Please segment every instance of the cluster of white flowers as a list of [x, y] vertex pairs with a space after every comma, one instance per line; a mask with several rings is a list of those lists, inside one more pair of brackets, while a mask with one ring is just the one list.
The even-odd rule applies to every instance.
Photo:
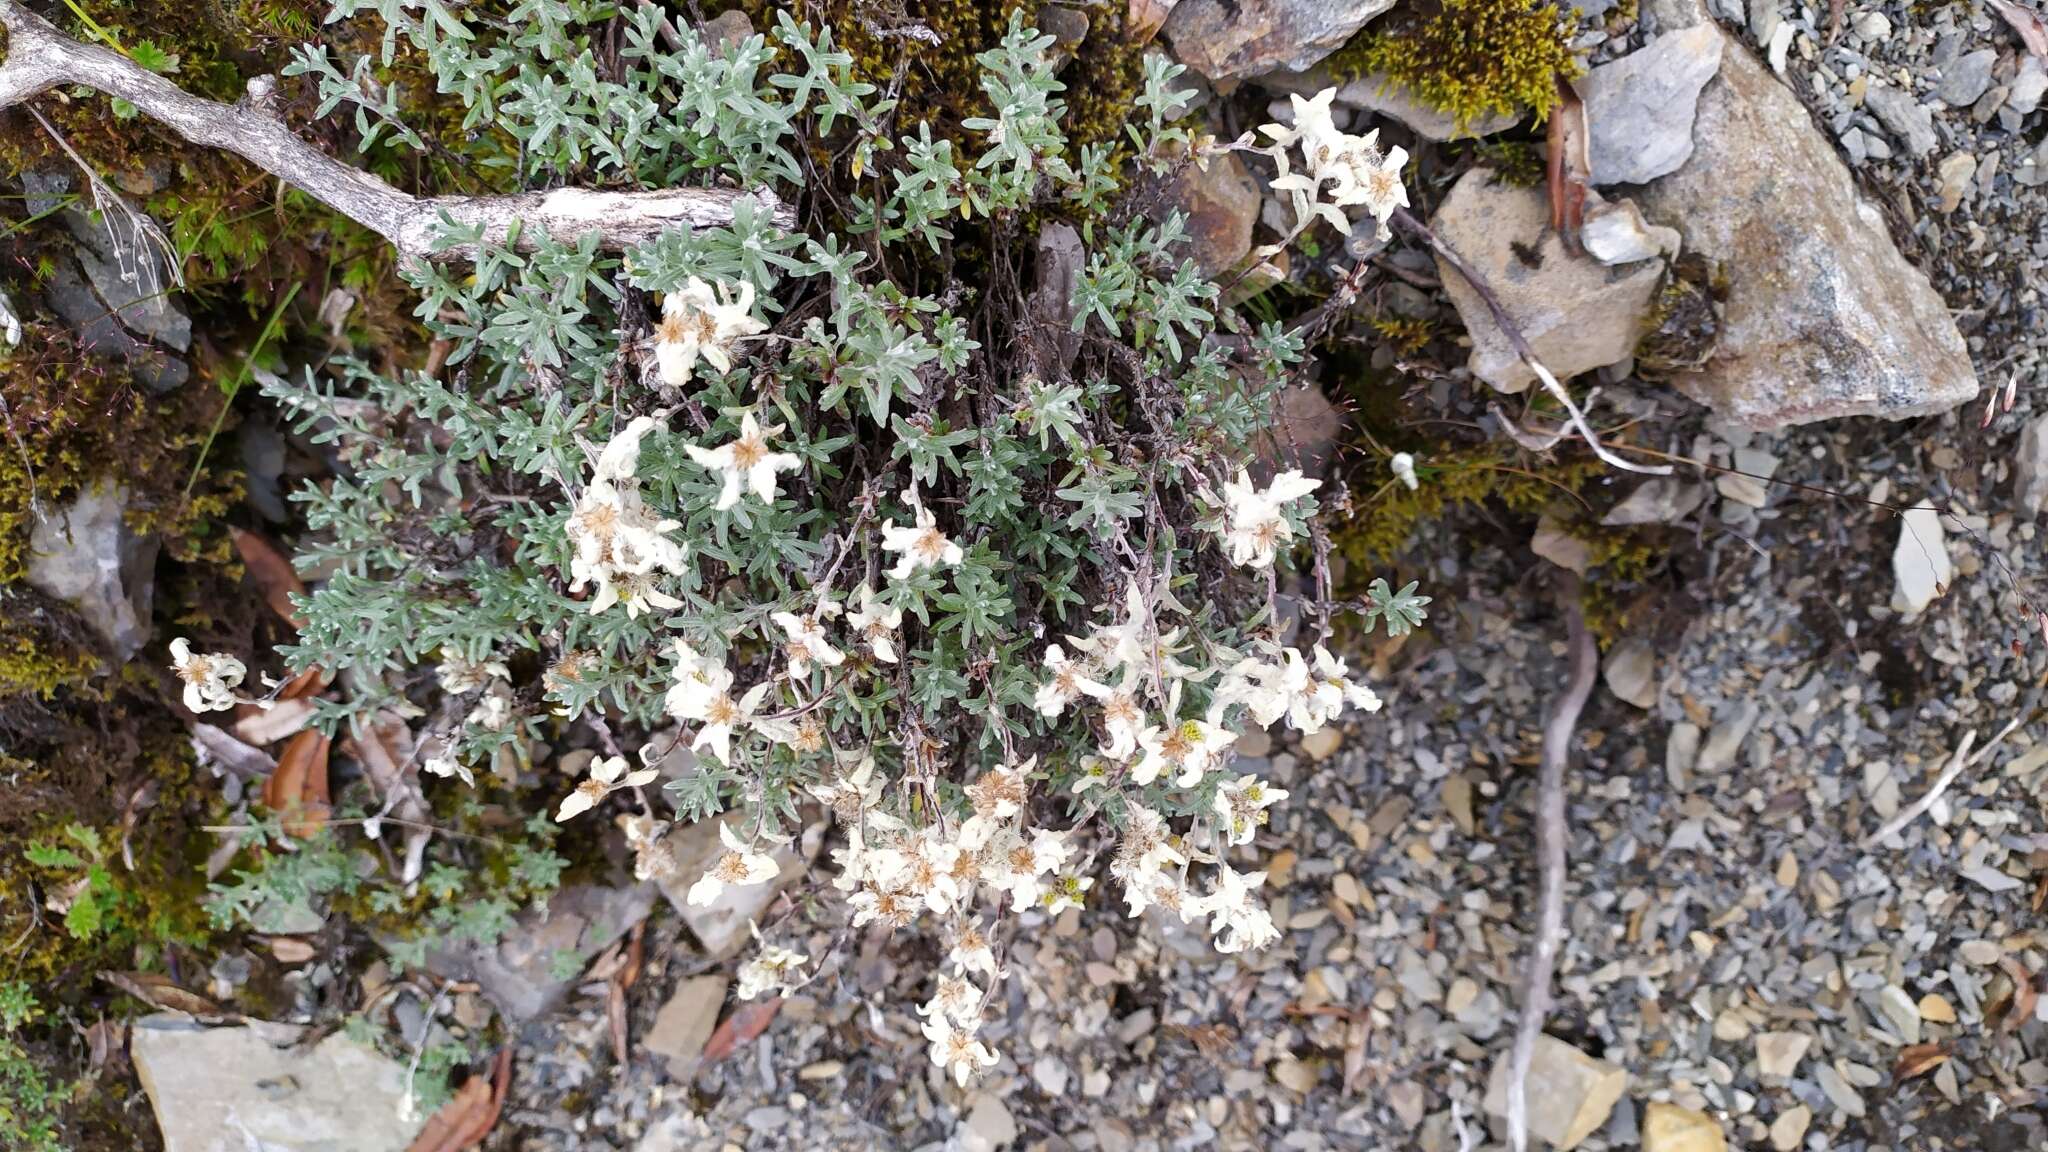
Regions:
[[223, 653], [199, 654], [192, 652], [188, 639], [179, 637], [172, 640], [169, 646], [176, 675], [184, 682], [183, 701], [186, 708], [195, 713], [232, 710], [238, 702], [234, 692], [247, 675], [245, 665], [233, 656]]
[[[1271, 187], [1290, 193], [1299, 229], [1320, 216], [1346, 235], [1352, 227], [1346, 208], [1362, 207], [1375, 219], [1380, 240], [1390, 235], [1387, 223], [1397, 208], [1407, 207], [1408, 199], [1400, 173], [1408, 154], [1398, 146], [1383, 151], [1377, 144], [1377, 129], [1360, 136], [1346, 134], [1335, 126], [1333, 114], [1334, 88], [1326, 88], [1310, 99], [1291, 95], [1294, 125], [1267, 124], [1260, 130], [1275, 141], [1270, 153], [1280, 170]], [[1307, 170], [1303, 174], [1290, 171], [1286, 148], [1298, 144]]]
[[1259, 569], [1271, 567], [1280, 548], [1293, 542], [1294, 530], [1286, 514], [1287, 507], [1292, 501], [1316, 491], [1322, 481], [1293, 470], [1281, 472], [1262, 490], [1253, 485], [1246, 469], [1240, 469], [1236, 480], [1224, 483], [1225, 524], [1223, 534], [1226, 551], [1233, 564]]
[[662, 382], [673, 388], [689, 383], [699, 357], [721, 372], [731, 370], [731, 349], [737, 340], [764, 332], [767, 326], [751, 314], [755, 295], [752, 283], [720, 283], [715, 287], [692, 275], [680, 290], [669, 293], [664, 301], [663, 318], [656, 331], [655, 355]]
[[565, 527], [574, 552], [571, 562], [572, 593], [595, 581], [598, 590], [589, 607], [594, 614], [624, 601], [630, 617], [650, 608], [669, 609], [680, 607], [680, 602], [660, 590], [655, 572], [681, 573], [685, 552], [683, 545], [668, 538], [681, 524], [651, 512], [640, 496], [637, 478], [641, 439], [656, 425], [653, 417], [643, 416], [631, 420], [594, 458], [593, 474]]
[[750, 923], [750, 929], [755, 939], [761, 945], [756, 954], [741, 964], [737, 971], [735, 993], [740, 1000], [752, 1000], [771, 994], [779, 996], [788, 994], [801, 985], [796, 973], [810, 960], [808, 956], [785, 947], [762, 942], [758, 927]]

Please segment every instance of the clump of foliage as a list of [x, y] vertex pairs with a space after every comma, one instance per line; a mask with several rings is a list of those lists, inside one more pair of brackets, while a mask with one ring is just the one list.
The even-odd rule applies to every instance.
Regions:
[[29, 1050], [24, 1039], [27, 1031], [42, 1013], [29, 986], [21, 981], [0, 981], [0, 1144], [12, 1152], [64, 1152], [67, 1146], [62, 1138], [61, 1121], [67, 1094], [62, 1086], [52, 1082], [42, 1060]]
[[1460, 128], [1491, 114], [1516, 114], [1527, 108], [1541, 121], [1557, 102], [1557, 83], [1574, 78], [1581, 71], [1569, 45], [1577, 23], [1576, 11], [1541, 0], [1438, 0], [1434, 8], [1375, 22], [1330, 58], [1334, 75], [1348, 79], [1375, 73], [1408, 90], [1423, 103], [1453, 116]]
[[[846, 831], [836, 880], [856, 924], [942, 921], [951, 957], [926, 1010], [934, 1058], [962, 1081], [995, 1058], [976, 1037], [1007, 914], [1042, 916], [1091, 900], [1098, 851], [1132, 916], [1154, 905], [1209, 926], [1225, 951], [1263, 945], [1278, 934], [1256, 894], [1264, 875], [1233, 867], [1284, 792], [1228, 766], [1237, 734], [1281, 722], [1306, 733], [1378, 701], [1321, 643], [1335, 627], [1327, 566], [1294, 574], [1295, 544], [1322, 539], [1314, 479], [1253, 460], [1279, 390], [1295, 382], [1302, 334], [1240, 315], [1184, 254], [1184, 220], [1135, 210], [1181, 167], [1232, 149], [1268, 155], [1286, 175], [1303, 227], [1363, 205], [1383, 224], [1401, 196], [1401, 156], [1335, 130], [1323, 94], [1269, 145], [1199, 143], [1174, 122], [1192, 96], [1164, 56], [1147, 56], [1121, 165], [1108, 143], [1070, 148], [1053, 41], [1015, 16], [976, 62], [981, 103], [950, 132], [904, 118], [891, 90], [863, 77], [832, 31], [779, 13], [773, 31], [715, 47], [646, 6], [527, 0], [515, 27], [432, 0], [344, 0], [334, 18], [375, 9], [384, 46], [364, 62], [301, 52], [298, 63], [328, 102], [396, 120], [377, 92], [401, 45], [422, 57], [476, 134], [442, 139], [386, 123], [389, 143], [496, 153], [511, 139], [521, 182], [778, 187], [812, 229], [792, 232], [758, 198], [739, 196], [727, 226], [672, 231], [614, 254], [596, 236], [517, 235], [506, 248], [450, 225], [442, 242], [476, 257], [407, 267], [425, 325], [452, 349], [440, 376], [343, 363], [330, 376], [266, 383], [266, 391], [336, 457], [340, 474], [300, 493], [310, 529], [301, 563], [328, 576], [299, 606], [304, 622], [288, 666], [336, 671], [349, 692], [316, 716], [331, 731], [387, 714], [419, 718], [419, 770], [488, 795], [516, 779], [532, 738], [582, 724], [607, 747], [554, 817], [607, 810], [623, 825], [641, 876], [684, 881], [696, 903], [776, 874], [772, 851], [798, 831], [800, 803], [829, 803]], [[1032, 320], [1017, 235], [1024, 220], [1052, 208], [1081, 221], [1085, 250], [1063, 329]], [[676, 878], [670, 812], [688, 820], [734, 812], [709, 873]], [[1422, 622], [1428, 598], [1373, 581], [1362, 618], [1400, 635]], [[741, 977], [756, 992], [791, 978], [802, 957], [767, 945]], [[1276, 607], [1283, 577], [1312, 605], [1299, 639]], [[683, 740], [699, 753], [694, 770], [663, 781], [660, 767]]]

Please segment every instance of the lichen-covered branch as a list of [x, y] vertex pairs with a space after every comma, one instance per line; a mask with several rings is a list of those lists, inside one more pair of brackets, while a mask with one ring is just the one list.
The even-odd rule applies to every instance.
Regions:
[[730, 223], [735, 200], [751, 195], [782, 227], [794, 226], [794, 213], [768, 190], [680, 189], [628, 192], [575, 189], [497, 196], [416, 197], [328, 155], [293, 132], [274, 111], [275, 77], [252, 78], [245, 99], [231, 105], [194, 96], [115, 51], [72, 39], [15, 0], [0, 0], [0, 22], [8, 31], [7, 59], [0, 63], [0, 111], [63, 85], [80, 85], [126, 101], [193, 144], [233, 152], [336, 211], [387, 238], [406, 259], [460, 260], [473, 254], [463, 247], [434, 252], [432, 243], [442, 215], [467, 228], [482, 227], [486, 242], [504, 243], [515, 222], [526, 235], [544, 233], [567, 243], [595, 229], [606, 248], [618, 250], [642, 243], [670, 227], [707, 228]]

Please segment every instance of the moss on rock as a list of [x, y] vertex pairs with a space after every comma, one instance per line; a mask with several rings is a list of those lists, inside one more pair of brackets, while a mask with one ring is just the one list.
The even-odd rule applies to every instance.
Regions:
[[1453, 117], [1460, 128], [1493, 113], [1512, 114], [1528, 108], [1541, 120], [1557, 102], [1557, 83], [1575, 78], [1581, 70], [1569, 43], [1578, 23], [1576, 10], [1558, 8], [1542, 0], [1440, 0], [1437, 4], [1375, 22], [1329, 58], [1328, 67], [1340, 81], [1378, 74], [1409, 90], [1418, 100]]

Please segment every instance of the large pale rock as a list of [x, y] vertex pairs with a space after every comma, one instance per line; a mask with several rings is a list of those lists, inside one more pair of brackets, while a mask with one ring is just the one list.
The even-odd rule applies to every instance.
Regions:
[[116, 662], [126, 662], [148, 641], [157, 538], [132, 533], [123, 522], [129, 495], [121, 484], [102, 481], [77, 494], [67, 505], [47, 512], [31, 529], [26, 579], [31, 586], [74, 607], [85, 621], [108, 642]]
[[659, 881], [662, 893], [675, 908], [711, 958], [724, 959], [738, 953], [750, 940], [749, 923], [759, 921], [782, 888], [800, 878], [822, 845], [824, 822], [814, 823], [806, 829], [797, 845], [783, 845], [772, 854], [781, 869], [774, 879], [761, 884], [725, 888], [716, 899], [705, 905], [690, 904], [687, 891], [715, 864], [725, 850], [718, 835], [718, 823], [740, 821], [741, 813], [729, 812], [719, 817], [674, 829], [664, 841], [672, 853], [676, 867]]
[[1395, 0], [1179, 0], [1163, 27], [1178, 59], [1213, 81], [1233, 80], [1281, 70], [1307, 70], [1342, 45], [1369, 20], [1392, 7]]
[[1662, 35], [1635, 52], [1593, 69], [1573, 84], [1585, 105], [1589, 136], [1589, 157], [1594, 185], [1643, 183], [1679, 169], [1694, 152], [1693, 131], [1700, 91], [1720, 68], [1724, 39], [1714, 27], [1701, 25]]
[[302, 1030], [275, 1025], [207, 1028], [181, 1015], [163, 1014], [136, 1022], [129, 1051], [162, 1133], [164, 1152], [242, 1152], [246, 1149], [290, 1149], [294, 1152], [404, 1152], [425, 1119], [404, 1112], [405, 1070], [401, 1064], [336, 1032], [306, 1051], [291, 1046]]
[[1913, 614], [1923, 611], [1953, 583], [1955, 569], [1947, 547], [1945, 527], [1941, 513], [1929, 504], [1923, 503], [1907, 510], [1900, 516], [1900, 531], [1892, 557], [1896, 583], [1892, 606], [1897, 611]]
[[1663, 1102], [1653, 1102], [1647, 1105], [1641, 1130], [1641, 1145], [1643, 1152], [1726, 1152], [1726, 1137], [1717, 1122], [1702, 1112]]
[[[1604, 1124], [1626, 1087], [1627, 1075], [1623, 1068], [1591, 1056], [1547, 1034], [1539, 1036], [1525, 1087], [1530, 1131], [1562, 1152], [1573, 1148]], [[1484, 1109], [1493, 1116], [1506, 1117], [1510, 1056], [1504, 1052], [1493, 1067], [1484, 1101]]]
[[[1665, 266], [1662, 260], [1645, 260], [1612, 268], [1567, 250], [1561, 238], [1549, 229], [1549, 204], [1542, 188], [1519, 188], [1496, 180], [1491, 171], [1476, 167], [1459, 180], [1431, 220], [1435, 232], [1487, 282], [1545, 366], [1561, 379], [1628, 359], [1644, 329]], [[1491, 315], [1480, 295], [1451, 267], [1439, 259], [1440, 279], [1463, 319], [1473, 344], [1468, 364], [1473, 374], [1502, 392], [1522, 392], [1535, 380]]]
[[1706, 365], [1676, 373], [1675, 386], [1731, 421], [1760, 430], [1857, 414], [1901, 418], [1947, 410], [1974, 397], [1978, 386], [1964, 343], [1941, 297], [1895, 247], [1878, 211], [1860, 198], [1832, 143], [1814, 127], [1797, 98], [1738, 43], [1725, 46], [1719, 75], [1702, 93], [1694, 129], [1695, 155], [1682, 169], [1645, 187], [1639, 201], [1649, 218], [1678, 227], [1688, 250], [1716, 262], [1729, 280], [1717, 353]]

